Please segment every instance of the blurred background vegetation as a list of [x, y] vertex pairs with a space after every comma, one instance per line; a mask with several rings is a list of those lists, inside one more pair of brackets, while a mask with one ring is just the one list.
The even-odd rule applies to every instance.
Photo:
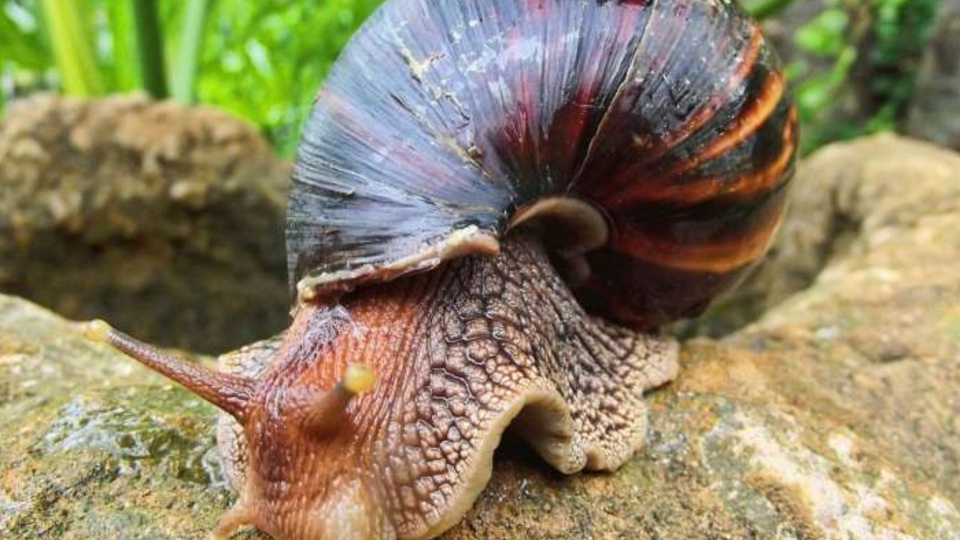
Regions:
[[290, 156], [295, 148], [299, 128], [328, 69], [355, 30], [382, 0], [255, 0], [0, 0], [0, 106], [14, 97], [45, 90], [81, 97], [144, 90], [159, 98], [170, 98], [180, 102], [211, 104], [234, 113], [257, 125], [281, 152]]
[[[258, 126], [283, 155], [293, 155], [300, 126], [328, 69], [353, 32], [382, 0], [255, 0], [0, 0], [0, 114], [8, 100], [39, 91], [52, 91], [79, 97], [143, 90], [158, 98], [169, 98], [180, 102], [211, 104], [237, 114]], [[746, 8], [764, 21], [787, 61], [805, 129], [805, 153], [828, 142], [901, 127], [914, 89], [918, 66], [931, 31], [938, 0], [745, 0]]]

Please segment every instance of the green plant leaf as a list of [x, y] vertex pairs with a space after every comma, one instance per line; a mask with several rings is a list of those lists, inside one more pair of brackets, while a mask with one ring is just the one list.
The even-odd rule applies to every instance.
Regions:
[[180, 103], [193, 103], [195, 98], [196, 84], [206, 29], [208, 16], [212, 6], [213, 0], [193, 0], [188, 3], [188, 8], [182, 26], [182, 30], [178, 50], [176, 67], [173, 77], [173, 98]]
[[0, 8], [0, 64], [5, 61], [14, 63], [22, 69], [37, 70], [43, 70], [51, 64], [48, 52], [36, 30], [31, 31], [22, 27], [4, 10]]
[[846, 44], [845, 33], [849, 20], [847, 15], [842, 9], [834, 8], [825, 11], [816, 17], [808, 24], [799, 29], [794, 38], [794, 43], [804, 51], [821, 56], [834, 56], [840, 53]]
[[114, 90], [121, 91], [130, 91], [140, 88], [141, 75], [137, 51], [134, 16], [131, 3], [124, 1], [109, 1], [105, 3], [108, 19], [111, 48], [110, 52], [112, 61], [114, 84]]
[[88, 27], [82, 14], [82, 10], [75, 0], [43, 0], [42, 4], [46, 22], [49, 26], [49, 33], [52, 44], [58, 72], [60, 76], [63, 89], [67, 94], [79, 96], [93, 96], [102, 94], [105, 90], [105, 85], [102, 80], [99, 67], [93, 51], [92, 38], [88, 32]]
[[745, 8], [755, 19], [762, 20], [772, 17], [785, 9], [796, 0], [754, 0], [745, 4]]
[[284, 0], [264, 0], [257, 2], [217, 2], [212, 10], [200, 65], [200, 75], [197, 82], [197, 97], [200, 102], [213, 103], [258, 123], [265, 134], [284, 154], [291, 155], [296, 147], [300, 127], [328, 70], [357, 28], [380, 4], [382, 0], [327, 0], [320, 5]]
[[140, 65], [139, 71], [143, 88], [149, 92], [154, 98], [162, 99], [167, 97], [166, 67], [164, 61], [163, 32], [156, 0], [132, 0], [137, 49]]

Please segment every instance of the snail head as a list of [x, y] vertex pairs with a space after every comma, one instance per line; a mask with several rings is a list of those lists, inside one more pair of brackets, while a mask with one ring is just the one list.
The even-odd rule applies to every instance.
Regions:
[[367, 469], [369, 457], [363, 445], [371, 438], [359, 416], [374, 413], [375, 401], [361, 399], [376, 386], [375, 370], [332, 352], [344, 331], [355, 339], [356, 326], [338, 317], [342, 311], [319, 306], [304, 306], [288, 334], [292, 339], [266, 357], [251, 358], [262, 377], [254, 378], [211, 370], [155, 349], [97, 320], [86, 325], [86, 333], [91, 339], [108, 344], [187, 388], [231, 416], [240, 451], [222, 453], [241, 498], [219, 523], [215, 535], [226, 539], [240, 526], [253, 525], [277, 538], [320, 540], [336, 538], [376, 538], [389, 535], [372, 475]]

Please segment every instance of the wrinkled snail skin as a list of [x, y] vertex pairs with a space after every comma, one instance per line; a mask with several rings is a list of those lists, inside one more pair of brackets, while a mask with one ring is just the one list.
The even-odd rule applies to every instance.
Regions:
[[508, 424], [559, 471], [615, 470], [642, 445], [647, 427], [643, 393], [677, 377], [677, 343], [652, 332], [664, 323], [698, 314], [762, 258], [782, 218], [797, 147], [796, 113], [775, 58], [757, 27], [733, 2], [704, 0], [389, 0], [353, 38], [327, 79], [304, 130], [288, 202], [287, 253], [296, 299], [291, 327], [285, 334], [223, 357], [216, 373], [162, 354], [100, 323], [87, 331], [187, 387], [225, 412], [217, 431], [228, 477], [240, 496], [214, 533], [223, 538], [250, 524], [279, 540], [436, 537], [461, 519], [490, 478], [494, 450]]

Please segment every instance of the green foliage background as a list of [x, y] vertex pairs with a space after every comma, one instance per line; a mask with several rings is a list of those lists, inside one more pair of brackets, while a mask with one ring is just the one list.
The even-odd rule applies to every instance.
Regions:
[[[356, 28], [375, 10], [382, 0], [255, 0], [210, 0], [201, 42], [193, 51], [197, 56], [197, 76], [191, 97], [200, 103], [211, 104], [237, 114], [258, 125], [280, 151], [290, 156], [295, 148], [299, 128], [326, 73]], [[46, 14], [42, 0], [0, 0], [0, 102], [41, 90], [66, 90], [63, 74], [57, 68], [53, 41], [47, 30]], [[64, 92], [83, 95], [140, 90], [142, 65], [136, 59], [134, 20], [130, 0], [50, 0], [76, 5], [93, 50], [96, 77], [100, 82], [92, 92]], [[157, 2], [161, 25], [166, 71], [175, 80], [190, 2], [198, 1], [164, 0]]]
[[[918, 65], [931, 34], [938, 0], [823, 0], [823, 10], [792, 36], [793, 44], [809, 58], [822, 62], [827, 68], [813, 69], [808, 61], [795, 60], [786, 67], [793, 83], [804, 131], [803, 147], [806, 153], [829, 142], [882, 131], [896, 131], [912, 96]], [[836, 101], [853, 92], [858, 94], [860, 110], [843, 111]]]
[[301, 0], [259, 0], [255, 2], [221, 2], [216, 13], [211, 17], [212, 27], [208, 35], [209, 40], [203, 51], [197, 91], [200, 102], [217, 104], [257, 123], [285, 153], [291, 154], [298, 137], [298, 130], [328, 70], [357, 27], [379, 6], [382, 0], [324, 0], [320, 2], [305, 2]]
[[[0, 112], [10, 98], [44, 90], [84, 96], [149, 88], [147, 74], [166, 75], [176, 100], [217, 105], [256, 124], [284, 155], [293, 155], [300, 126], [326, 73], [356, 28], [375, 10], [382, 0], [0, 0]], [[746, 0], [746, 7], [760, 17], [773, 17], [800, 2], [820, 2], [820, 13], [793, 34], [791, 44], [809, 60], [795, 60], [787, 67], [794, 84], [805, 132], [805, 152], [831, 141], [877, 131], [896, 129], [910, 100], [916, 67], [928, 37], [938, 0]], [[159, 15], [162, 67], [138, 57], [138, 9], [154, 9]], [[861, 110], [840, 112], [836, 104], [852, 91], [859, 95]], [[72, 60], [58, 62], [58, 49], [65, 41]]]

